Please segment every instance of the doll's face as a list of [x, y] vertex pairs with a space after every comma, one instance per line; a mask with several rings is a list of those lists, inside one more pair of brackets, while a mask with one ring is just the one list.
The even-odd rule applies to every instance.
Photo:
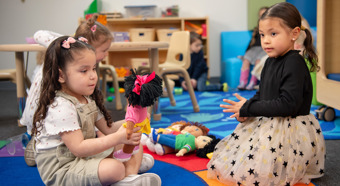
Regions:
[[182, 134], [189, 133], [195, 136], [196, 137], [201, 136], [203, 135], [203, 131], [198, 127], [193, 125], [189, 125], [191, 126], [187, 126], [183, 129], [182, 130], [181, 132]]
[[204, 148], [204, 146], [208, 144], [208, 143], [212, 141], [212, 138], [211, 138], [207, 136], [198, 136], [197, 138], [196, 136], [195, 142], [196, 148], [199, 149]]

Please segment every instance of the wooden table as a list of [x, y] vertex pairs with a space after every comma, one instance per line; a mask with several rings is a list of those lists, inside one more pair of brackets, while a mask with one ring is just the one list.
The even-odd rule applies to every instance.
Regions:
[[[7, 52], [15, 52], [16, 74], [17, 99], [19, 104], [19, 108], [20, 118], [25, 106], [26, 94], [25, 95], [24, 77], [25, 70], [24, 63], [24, 52], [32, 52], [45, 51], [46, 48], [38, 44], [5, 44], [0, 46], [0, 51]], [[161, 48], [168, 48], [169, 44], [166, 42], [113, 42], [110, 47], [109, 51], [113, 51], [142, 50], [148, 49], [149, 59], [152, 72], [153, 70], [157, 74], [159, 73], [158, 66], [159, 62], [159, 58], [158, 49]], [[154, 106], [154, 120], [160, 120], [161, 116], [159, 109], [158, 102]]]

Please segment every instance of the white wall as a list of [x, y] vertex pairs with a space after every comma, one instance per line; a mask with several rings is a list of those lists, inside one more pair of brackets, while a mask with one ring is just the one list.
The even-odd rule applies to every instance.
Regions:
[[[83, 16], [84, 9], [87, 9], [92, 0], [0, 0], [0, 44], [12, 44], [25, 43], [25, 38], [33, 35], [35, 31], [42, 29], [49, 30], [64, 34], [73, 34], [78, 25], [78, 18]], [[110, 12], [117, 11], [125, 13], [124, 5], [157, 5], [158, 15], [160, 15], [160, 10], [173, 5], [179, 5], [180, 11], [179, 10], [180, 17], [199, 17], [208, 16], [210, 23], [209, 34], [210, 44], [210, 72], [212, 77], [216, 77], [220, 76], [220, 35], [221, 31], [238, 30], [247, 30], [247, 0], [209, 0], [174, 0], [170, 1], [166, 0], [102, 0], [102, 11]], [[0, 52], [0, 69], [15, 68], [14, 53], [10, 52]], [[30, 78], [35, 66], [35, 53], [30, 53], [29, 57], [28, 74]]]

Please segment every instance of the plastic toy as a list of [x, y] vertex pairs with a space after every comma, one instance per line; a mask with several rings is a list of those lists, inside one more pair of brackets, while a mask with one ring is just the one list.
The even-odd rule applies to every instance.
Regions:
[[200, 35], [203, 33], [203, 30], [201, 26], [191, 23], [187, 21], [185, 21], [185, 30], [188, 31], [193, 31]]
[[107, 96], [107, 101], [110, 102], [112, 102], [114, 98], [114, 96], [109, 96], [108, 98]]
[[111, 87], [109, 90], [110, 93], [114, 93], [115, 89], [114, 91], [114, 87]]
[[119, 88], [119, 93], [124, 93], [125, 91], [125, 89], [123, 88]]
[[182, 95], [183, 91], [183, 89], [181, 88], [176, 88], [174, 89], [175, 95]]

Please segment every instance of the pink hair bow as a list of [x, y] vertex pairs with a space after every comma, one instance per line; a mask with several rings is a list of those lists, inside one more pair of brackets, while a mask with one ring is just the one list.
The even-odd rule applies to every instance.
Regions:
[[68, 37], [68, 39], [63, 41], [62, 46], [63, 48], [68, 49], [70, 48], [70, 44], [73, 43], [77, 42], [76, 41], [73, 37]]
[[91, 28], [91, 31], [94, 32], [96, 31], [97, 25], [93, 25]]
[[84, 37], [79, 37], [78, 40], [84, 42], [88, 44], [88, 40]]
[[137, 78], [135, 81], [134, 85], [136, 86], [134, 88], [133, 91], [134, 92], [139, 95], [140, 95], [141, 88], [143, 84], [145, 84], [149, 82], [155, 78], [155, 72], [153, 72], [149, 75], [146, 75], [142, 76], [138, 75], [136, 76]]

